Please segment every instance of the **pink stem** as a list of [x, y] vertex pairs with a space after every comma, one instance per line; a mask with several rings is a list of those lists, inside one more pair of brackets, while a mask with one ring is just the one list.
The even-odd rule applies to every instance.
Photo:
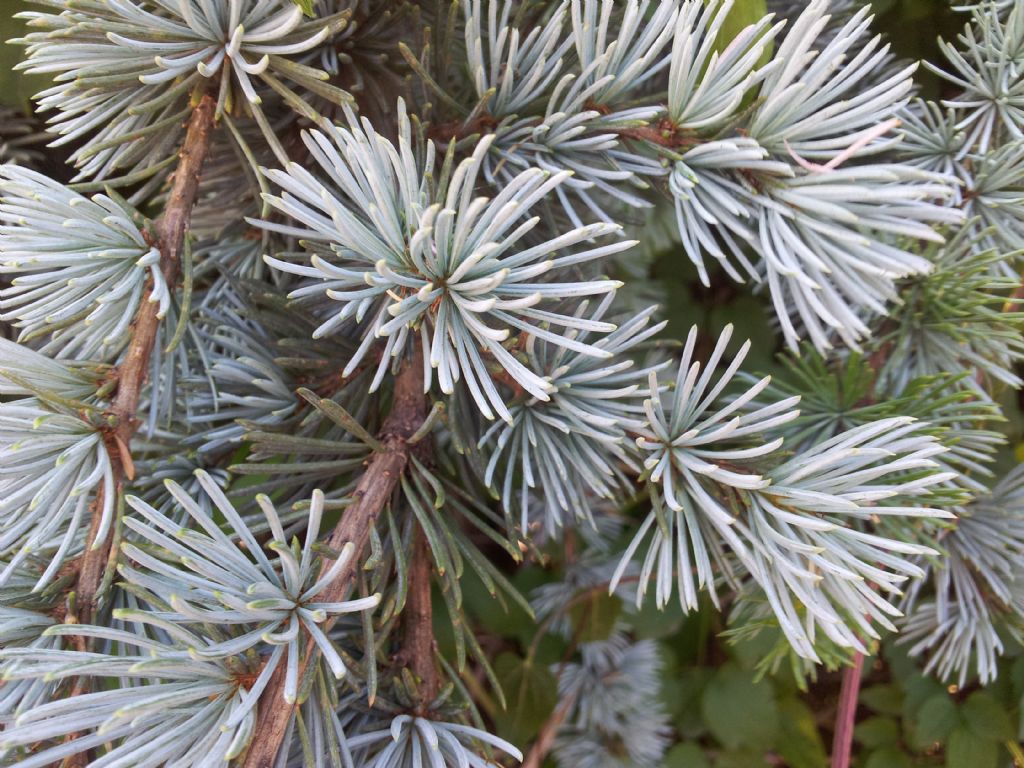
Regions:
[[836, 718], [831, 763], [831, 768], [849, 768], [851, 762], [853, 734], [857, 708], [861, 677], [864, 661], [864, 654], [857, 652], [854, 657], [853, 664], [844, 670]]

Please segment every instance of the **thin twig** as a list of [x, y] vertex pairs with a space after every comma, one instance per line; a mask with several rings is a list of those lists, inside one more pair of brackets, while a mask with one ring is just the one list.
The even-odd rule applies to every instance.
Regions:
[[522, 764], [521, 768], [540, 768], [552, 748], [558, 731], [568, 716], [575, 702], [574, 697], [568, 697], [563, 700], [544, 724], [538, 736]]
[[699, 139], [690, 133], [680, 130], [670, 121], [666, 119], [655, 125], [647, 126], [621, 127], [611, 126], [608, 131], [616, 134], [623, 139], [646, 142], [671, 150], [689, 149], [701, 143]]
[[[682, 130], [668, 119], [662, 119], [651, 125], [602, 125], [599, 130], [603, 133], [617, 134], [622, 139], [649, 143], [666, 149], [675, 150], [691, 148], [701, 143], [700, 139], [690, 132]], [[446, 145], [453, 140], [457, 142], [469, 137], [492, 131], [502, 122], [490, 113], [483, 112], [471, 120], [442, 123], [431, 127], [428, 134], [436, 143]], [[590, 104], [587, 108], [604, 114], [609, 111], [606, 106]], [[535, 123], [539, 125], [542, 121], [538, 118]]]
[[[577, 694], [570, 693], [563, 699], [544, 723], [524, 761], [521, 768], [540, 768], [554, 745], [554, 741], [561, 727], [577, 702]], [[563, 655], [556, 673], [556, 679], [560, 679], [564, 673], [569, 660], [577, 650], [581, 636], [587, 620], [585, 614], [575, 630], [570, 642]]]
[[854, 657], [853, 664], [844, 669], [836, 718], [832, 749], [831, 768], [849, 768], [852, 756], [853, 735], [864, 659], [864, 653], [857, 652]]
[[[540, 768], [554, 745], [554, 741], [559, 730], [569, 715], [577, 700], [575, 695], [567, 694], [543, 724], [536, 739], [531, 747], [521, 768]], [[567, 615], [577, 603], [593, 594], [607, 590], [607, 582], [592, 586], [577, 594], [559, 611], [553, 613], [541, 624], [528, 652], [525, 663], [529, 665], [534, 663], [540, 640], [549, 627], [552, 620], [558, 617]], [[562, 678], [569, 660], [579, 647], [580, 639], [589, 619], [586, 611], [578, 622], [570, 641], [564, 652], [556, 672], [556, 678]], [[575, 558], [576, 543], [574, 537], [568, 536], [564, 542], [566, 562], [572, 562]]]
[[[417, 345], [417, 352], [405, 366], [396, 379], [393, 407], [378, 437], [384, 449], [371, 458], [352, 495], [352, 501], [328, 539], [328, 545], [337, 552], [350, 542], [355, 546], [352, 556], [323, 594], [322, 602], [339, 602], [345, 599], [352, 585], [377, 518], [391, 497], [407, 464], [411, 449], [406, 440], [416, 432], [426, 415], [426, 397], [423, 391], [423, 365]], [[286, 665], [282, 664], [276, 668], [260, 698], [254, 737], [241, 764], [242, 768], [272, 768], [283, 743], [297, 703], [288, 703], [284, 697]], [[300, 665], [299, 678], [303, 679], [309, 666], [319, 656], [314, 644], [310, 638]], [[332, 563], [326, 562], [323, 568], [329, 568]]]

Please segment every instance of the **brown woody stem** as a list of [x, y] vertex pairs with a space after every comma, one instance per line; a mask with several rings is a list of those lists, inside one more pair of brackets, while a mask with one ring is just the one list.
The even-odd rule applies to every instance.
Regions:
[[[160, 264], [163, 277], [168, 286], [176, 286], [181, 267], [181, 255], [197, 197], [203, 164], [209, 151], [214, 125], [216, 101], [208, 94], [200, 99], [190, 118], [166, 207], [157, 225], [161, 257]], [[137, 410], [161, 322], [156, 304], [149, 301], [152, 290], [151, 285], [144, 294], [135, 319], [127, 352], [116, 372], [117, 392], [110, 410], [117, 422], [108, 438], [108, 447], [113, 469], [116, 492], [120, 493], [126, 479], [131, 480], [135, 475], [130, 456], [130, 443], [138, 427]], [[92, 623], [95, 612], [98, 592], [108, 560], [114, 531], [113, 525], [105, 541], [97, 543], [98, 512], [90, 528], [76, 586], [77, 618], [80, 623]], [[97, 498], [96, 510], [102, 506]]]
[[[202, 96], [192, 114], [164, 213], [156, 225], [161, 252], [161, 269], [165, 282], [170, 286], [176, 285], [181, 269], [181, 256], [191, 220], [192, 211], [198, 196], [202, 169], [209, 151], [214, 125], [216, 102], [211, 95]], [[117, 432], [125, 444], [129, 444], [137, 428], [136, 414], [149, 363], [161, 321], [157, 314], [157, 306], [149, 302], [147, 290], [136, 319], [128, 352], [118, 371], [118, 385], [117, 394], [112, 410], [118, 419]]]
[[701, 143], [698, 139], [691, 134], [681, 131], [668, 120], [663, 120], [656, 125], [609, 129], [624, 139], [646, 142], [671, 150], [689, 149]]
[[415, 525], [413, 534], [411, 562], [408, 576], [409, 582], [409, 597], [403, 615], [403, 639], [400, 660], [407, 665], [417, 679], [422, 709], [426, 708], [437, 696], [441, 686], [435, 655], [436, 642], [434, 638], [431, 588], [432, 578], [432, 556], [427, 539], [419, 525]]
[[[216, 102], [210, 95], [204, 95], [191, 114], [165, 211], [156, 224], [162, 276], [168, 287], [176, 287], [181, 267], [181, 255], [199, 190], [201, 173], [212, 140]], [[153, 289], [150, 285], [144, 293], [135, 318], [127, 351], [116, 371], [117, 389], [110, 413], [115, 419], [115, 426], [107, 436], [106, 444], [112, 465], [115, 494], [121, 495], [126, 481], [135, 477], [129, 446], [138, 427], [137, 410], [161, 322], [157, 304], [149, 301]], [[67, 620], [82, 624], [92, 624], [95, 618], [100, 589], [111, 553], [116, 526], [112, 526], [103, 541], [97, 541], [103, 504], [102, 488], [93, 502], [93, 516], [87, 536], [85, 550], [79, 562], [75, 591], [76, 612]], [[90, 692], [90, 683], [88, 677], [77, 677], [68, 696], [81, 695]], [[89, 763], [87, 752], [68, 757], [63, 764], [67, 768], [78, 768]], [[77, 650], [88, 650], [83, 638], [79, 638]]]
[[864, 659], [864, 654], [856, 652], [852, 665], [844, 669], [836, 718], [832, 749], [831, 768], [849, 768], [852, 756], [853, 735]]
[[[617, 134], [622, 139], [644, 142], [671, 150], [683, 150], [691, 148], [701, 143], [700, 139], [690, 132], [681, 130], [668, 119], [663, 119], [652, 125], [617, 126], [613, 125], [601, 127], [601, 132]], [[457, 122], [439, 124], [430, 128], [429, 137], [444, 145], [453, 140], [458, 141], [471, 136], [491, 131], [499, 125], [501, 120], [485, 112], [469, 123]], [[600, 105], [587, 106], [605, 114], [610, 111], [607, 107]]]
[[[350, 542], [355, 546], [352, 557], [319, 599], [324, 602], [339, 602], [345, 599], [354, 582], [373, 528], [379, 515], [390, 499], [407, 464], [411, 448], [406, 441], [421, 425], [426, 415], [426, 399], [423, 389], [423, 363], [417, 346], [417, 352], [405, 366], [396, 379], [394, 399], [392, 409], [378, 437], [385, 448], [371, 458], [352, 495], [352, 501], [328, 539], [328, 546], [338, 551]], [[284, 697], [286, 666], [280, 663], [260, 697], [254, 736], [242, 763], [242, 768], [272, 768], [283, 742], [297, 704], [286, 702]], [[300, 668], [300, 681], [309, 667], [319, 654], [310, 638]]]

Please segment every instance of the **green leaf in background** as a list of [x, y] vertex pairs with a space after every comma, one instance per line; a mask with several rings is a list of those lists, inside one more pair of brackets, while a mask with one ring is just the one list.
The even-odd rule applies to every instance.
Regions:
[[710, 768], [710, 764], [703, 751], [698, 745], [691, 743], [680, 743], [673, 747], [666, 755], [662, 763], [662, 768]]
[[705, 724], [718, 741], [728, 748], [736, 749], [742, 747], [764, 750], [770, 748], [775, 742], [780, 729], [779, 709], [776, 704], [771, 684], [766, 679], [755, 684], [752, 674], [730, 662], [718, 670], [705, 689], [702, 699], [702, 713]]
[[730, 323], [735, 327], [736, 338], [751, 340], [751, 349], [745, 360], [750, 370], [766, 370], [775, 364], [776, 340], [772, 334], [772, 321], [765, 311], [764, 305], [752, 296], [742, 294], [729, 303], [728, 307], [713, 307], [708, 314], [709, 325], [717, 331]]
[[955, 704], [948, 694], [944, 693], [932, 696], [923, 703], [912, 724], [913, 745], [918, 748], [924, 750], [936, 743], [943, 742], [947, 739], [952, 730], [960, 724], [960, 717]]
[[866, 688], [860, 692], [860, 702], [876, 713], [887, 715], [899, 716], [902, 712], [903, 693], [897, 685], [891, 684], [880, 684]]
[[1002, 742], [1015, 738], [1014, 730], [1007, 712], [996, 700], [986, 693], [982, 692], [976, 692], [971, 694], [961, 708], [961, 712], [967, 727], [972, 733], [981, 738], [996, 742]]
[[828, 756], [812, 711], [806, 704], [794, 697], [787, 697], [779, 702], [779, 712], [781, 716], [781, 725], [779, 743], [777, 749], [790, 768], [821, 768], [827, 764]]
[[496, 718], [499, 735], [515, 744], [527, 744], [534, 738], [557, 704], [557, 682], [548, 667], [536, 663], [528, 664], [522, 659], [510, 653], [501, 653], [494, 662], [494, 670], [504, 692], [507, 704], [507, 712]]
[[750, 768], [765, 765], [764, 756], [757, 751], [753, 750], [744, 750], [740, 751], [735, 751], [723, 752], [716, 757], [715, 768]]
[[615, 629], [616, 623], [622, 611], [622, 604], [619, 598], [602, 590], [593, 591], [582, 597], [570, 610], [570, 614], [575, 639], [580, 643], [597, 642], [607, 640]]
[[948, 699], [949, 695], [945, 687], [933, 678], [921, 675], [917, 667], [912, 665], [908, 667], [905, 671], [898, 669], [893, 664], [893, 678], [903, 681], [904, 695], [902, 713], [902, 718], [908, 725], [914, 722], [925, 703], [934, 697]]
[[292, 0], [292, 2], [300, 8], [306, 16], [311, 17], [315, 16], [314, 5], [314, 0]]
[[684, 739], [696, 739], [707, 732], [701, 713], [701, 702], [703, 693], [713, 676], [713, 671], [706, 667], [695, 667], [683, 670], [675, 677], [666, 679], [662, 684], [662, 697], [667, 710], [672, 718], [677, 733]]
[[957, 727], [951, 734], [946, 749], [946, 768], [997, 768], [999, 760], [999, 747], [995, 742], [979, 737], [965, 727]]
[[[521, 647], [526, 648], [530, 647], [537, 632], [537, 623], [529, 619], [523, 610], [510, 603], [510, 613], [505, 617], [511, 620], [511, 625], [506, 625], [511, 630], [509, 635], [518, 639]], [[517, 571], [512, 579], [512, 583], [521, 595], [530, 595], [534, 589], [549, 581], [550, 577], [541, 567], [527, 567]], [[541, 642], [542, 646], [549, 644], [558, 637], [548, 632]], [[488, 626], [490, 619], [485, 614], [481, 622]]]
[[1012, 664], [1008, 677], [1010, 678], [1013, 689], [1016, 696], [1024, 695], [1024, 655], [1020, 655]]
[[[730, 42], [745, 28], [758, 22], [768, 13], [767, 0], [737, 0], [730, 11], [719, 33], [717, 41], [719, 50], [723, 49]], [[773, 46], [769, 44], [758, 62], [762, 65], [768, 62], [772, 58]]]
[[871, 753], [865, 765], [865, 768], [912, 768], [913, 764], [909, 757], [897, 747], [893, 746], [888, 746]]
[[505, 601], [504, 605], [489, 591], [484, 583], [474, 571], [467, 569], [460, 582], [463, 600], [470, 614], [478, 621], [486, 625], [491, 632], [507, 637], [515, 637], [525, 623], [531, 623], [527, 613], [514, 601]]
[[663, 609], [659, 609], [654, 600], [644, 600], [640, 609], [631, 615], [629, 619], [634, 628], [636, 636], [640, 639], [656, 639], [675, 634], [681, 628], [686, 617], [677, 600], [670, 601]]
[[780, 634], [776, 627], [767, 627], [755, 634], [751, 634], [738, 638], [733, 638], [730, 650], [730, 656], [744, 668], [753, 671], [757, 670], [759, 665], [777, 646]]
[[[0, 44], [0, 104], [16, 108], [23, 111], [29, 111], [31, 97], [46, 88], [51, 80], [45, 76], [30, 76], [14, 71], [14, 66], [23, 59], [24, 48], [18, 45]], [[0, 42], [22, 37], [28, 30], [23, 20], [15, 18], [16, 14], [26, 11], [38, 9], [25, 0], [0, 0]]]
[[869, 748], [877, 748], [898, 744], [900, 736], [900, 728], [897, 720], [890, 717], [871, 717], [856, 725], [854, 736], [858, 742]]

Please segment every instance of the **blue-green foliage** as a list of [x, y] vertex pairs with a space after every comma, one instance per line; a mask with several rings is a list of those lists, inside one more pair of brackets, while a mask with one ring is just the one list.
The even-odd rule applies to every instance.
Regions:
[[[963, 11], [964, 32], [927, 65], [944, 99], [916, 98], [917, 64], [898, 59], [857, 0], [466, 0], [441, 4], [366, 0], [33, 0], [19, 69], [50, 80], [36, 101], [44, 126], [0, 112], [0, 763], [38, 767], [69, 759], [106, 767], [244, 765], [267, 712], [291, 712], [275, 766], [480, 767], [529, 760], [592, 768], [761, 764], [819, 767], [826, 761], [821, 725], [802, 691], [831, 697], [826, 670], [873, 653], [856, 737], [870, 768], [944, 752], [947, 766], [994, 766], [1016, 737], [1004, 710], [1019, 691], [1024, 627], [1022, 477], [1003, 448], [1018, 426], [1003, 410], [1022, 383], [1021, 251], [1024, 247], [1024, 7], [985, 1]], [[181, 201], [192, 150], [205, 153], [193, 200]], [[185, 127], [211, 103], [208, 148]], [[186, 226], [180, 250], [164, 241], [166, 223]], [[989, 685], [957, 700], [943, 686]]]

